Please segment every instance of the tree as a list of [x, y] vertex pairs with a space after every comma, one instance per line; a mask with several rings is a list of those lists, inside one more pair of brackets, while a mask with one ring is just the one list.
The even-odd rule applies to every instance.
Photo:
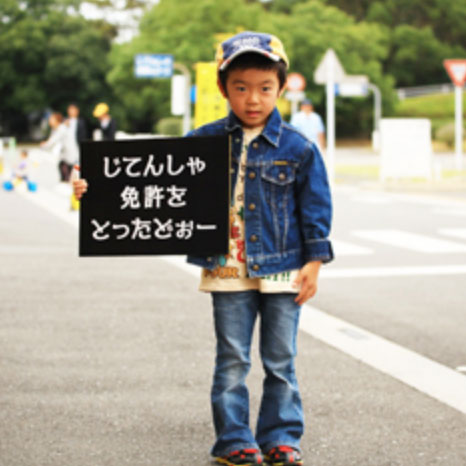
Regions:
[[257, 18], [263, 14], [262, 6], [258, 4], [247, 4], [242, 0], [232, 0], [228, 2], [219, 2], [215, 0], [179, 0], [175, 2], [168, 0], [162, 0], [143, 17], [140, 27], [140, 34], [129, 43], [114, 45], [110, 58], [112, 69], [108, 76], [114, 92], [119, 97], [118, 118], [125, 129], [135, 131], [152, 131], [154, 126], [159, 119], [169, 115], [170, 89], [168, 80], [158, 79], [138, 79], [134, 77], [134, 56], [139, 53], [168, 53], [174, 56], [175, 61], [182, 63], [191, 69], [196, 62], [213, 60], [216, 42], [215, 34], [222, 33], [235, 32], [239, 29], [255, 29], [257, 25]]
[[0, 122], [3, 133], [25, 134], [27, 130], [27, 116], [32, 112], [41, 113], [46, 107], [64, 111], [68, 103], [72, 101], [78, 102], [84, 109], [84, 114], [88, 113], [97, 100], [110, 98], [111, 92], [104, 78], [108, 70], [107, 56], [114, 31], [101, 22], [90, 22], [75, 14], [69, 15], [69, 6], [78, 8], [78, 2], [71, 0], [56, 1], [48, 0], [37, 0], [19, 3], [8, 0], [0, 7], [3, 20], [0, 24]]
[[[387, 56], [389, 44], [387, 30], [379, 25], [362, 22], [357, 23], [354, 18], [340, 10], [317, 1], [296, 2], [289, 15], [277, 14], [272, 13], [262, 19], [259, 27], [263, 30], [276, 34], [282, 38], [290, 58], [291, 70], [303, 74], [307, 82], [307, 92], [314, 102], [317, 110], [322, 115], [325, 111], [325, 87], [314, 84], [314, 72], [327, 49], [333, 48], [340, 59], [347, 74], [364, 74], [382, 90], [384, 111], [389, 112], [393, 109], [396, 97], [393, 91], [394, 81], [392, 77], [383, 73], [381, 63]], [[372, 128], [372, 102], [371, 98], [359, 99], [344, 99], [340, 98], [336, 100], [337, 106], [336, 118], [339, 134], [354, 134], [369, 133]]]

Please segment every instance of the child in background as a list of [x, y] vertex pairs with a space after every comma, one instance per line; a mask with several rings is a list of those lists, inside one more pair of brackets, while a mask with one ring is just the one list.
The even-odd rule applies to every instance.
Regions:
[[[304, 431], [303, 411], [295, 371], [296, 345], [300, 306], [316, 294], [318, 274], [321, 264], [332, 260], [333, 256], [329, 235], [332, 209], [330, 193], [325, 167], [317, 146], [283, 120], [274, 104], [285, 88], [288, 59], [279, 39], [266, 33], [243, 32], [222, 43], [217, 50], [218, 86], [232, 108], [228, 117], [206, 125], [191, 132], [189, 136], [230, 135], [232, 143], [231, 204], [232, 230], [230, 234], [230, 252], [227, 256], [207, 257], [188, 257], [188, 261], [203, 268], [200, 290], [211, 293], [217, 346], [216, 362], [211, 393], [211, 401], [216, 437], [211, 453], [219, 464], [228, 465], [258, 466], [266, 463], [278, 466], [302, 465], [300, 441]], [[250, 353], [254, 324], [260, 318], [260, 353], [265, 373], [262, 398], [255, 433], [251, 430], [249, 422], [249, 397], [245, 380], [250, 368]], [[74, 190], [79, 199], [88, 187], [84, 179], [74, 183]], [[220, 273], [221, 267], [227, 267], [236, 273]]]
[[27, 150], [22, 149], [20, 153], [20, 161], [16, 167], [12, 174], [12, 179], [4, 182], [4, 188], [11, 191], [22, 182], [25, 182], [27, 186], [30, 191], [36, 191], [37, 187], [36, 183], [32, 182], [29, 177], [28, 166], [28, 154]]

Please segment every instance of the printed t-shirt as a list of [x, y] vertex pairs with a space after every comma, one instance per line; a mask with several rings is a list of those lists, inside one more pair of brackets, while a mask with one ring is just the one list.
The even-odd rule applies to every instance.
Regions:
[[251, 278], [247, 274], [245, 242], [244, 201], [244, 183], [246, 172], [247, 155], [249, 144], [261, 133], [263, 128], [256, 128], [252, 129], [243, 129], [243, 143], [233, 201], [230, 210], [229, 254], [220, 258], [220, 265], [213, 270], [203, 269], [199, 289], [206, 292], [219, 291], [233, 291], [256, 290], [266, 293], [291, 292], [297, 293], [297, 289], [292, 287], [292, 283], [296, 279], [298, 272], [297, 270], [283, 272], [263, 277]]

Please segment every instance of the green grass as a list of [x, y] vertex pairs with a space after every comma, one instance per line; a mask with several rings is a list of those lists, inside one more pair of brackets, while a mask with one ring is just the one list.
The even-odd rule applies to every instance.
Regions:
[[[454, 93], [448, 94], [438, 94], [414, 97], [399, 101], [395, 111], [397, 116], [422, 117], [440, 119], [454, 119], [455, 104]], [[466, 108], [466, 93], [463, 92], [463, 108]]]
[[[454, 123], [455, 107], [455, 102], [454, 93], [448, 94], [438, 94], [414, 97], [399, 101], [395, 110], [395, 117], [426, 118], [431, 120], [432, 129], [433, 135], [441, 127], [449, 123]], [[466, 92], [463, 92], [463, 121], [466, 122]]]

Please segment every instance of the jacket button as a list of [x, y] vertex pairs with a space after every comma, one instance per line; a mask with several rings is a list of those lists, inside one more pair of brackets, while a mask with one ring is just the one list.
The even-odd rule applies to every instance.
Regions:
[[239, 143], [241, 142], [241, 138], [237, 137], [236, 139], [235, 137], [235, 142], [238, 143]]
[[250, 209], [248, 210], [254, 211], [256, 207], [257, 206], [253, 203], [251, 203], [252, 204], [249, 204], [248, 208]]
[[255, 266], [254, 264], [252, 268], [254, 271], [258, 271], [260, 269], [259, 265], [255, 264]]
[[259, 144], [258, 142], [254, 142], [252, 145], [252, 146], [254, 149], [258, 149], [259, 148]]
[[279, 174], [279, 179], [282, 181], [286, 179], [286, 174], [282, 172]]
[[257, 236], [253, 234], [253, 235], [250, 236], [250, 240], [251, 242], [255, 242], [259, 239], [258, 238]]
[[254, 179], [256, 178], [256, 173], [252, 171], [250, 171], [248, 175], [249, 179], [253, 180]]

